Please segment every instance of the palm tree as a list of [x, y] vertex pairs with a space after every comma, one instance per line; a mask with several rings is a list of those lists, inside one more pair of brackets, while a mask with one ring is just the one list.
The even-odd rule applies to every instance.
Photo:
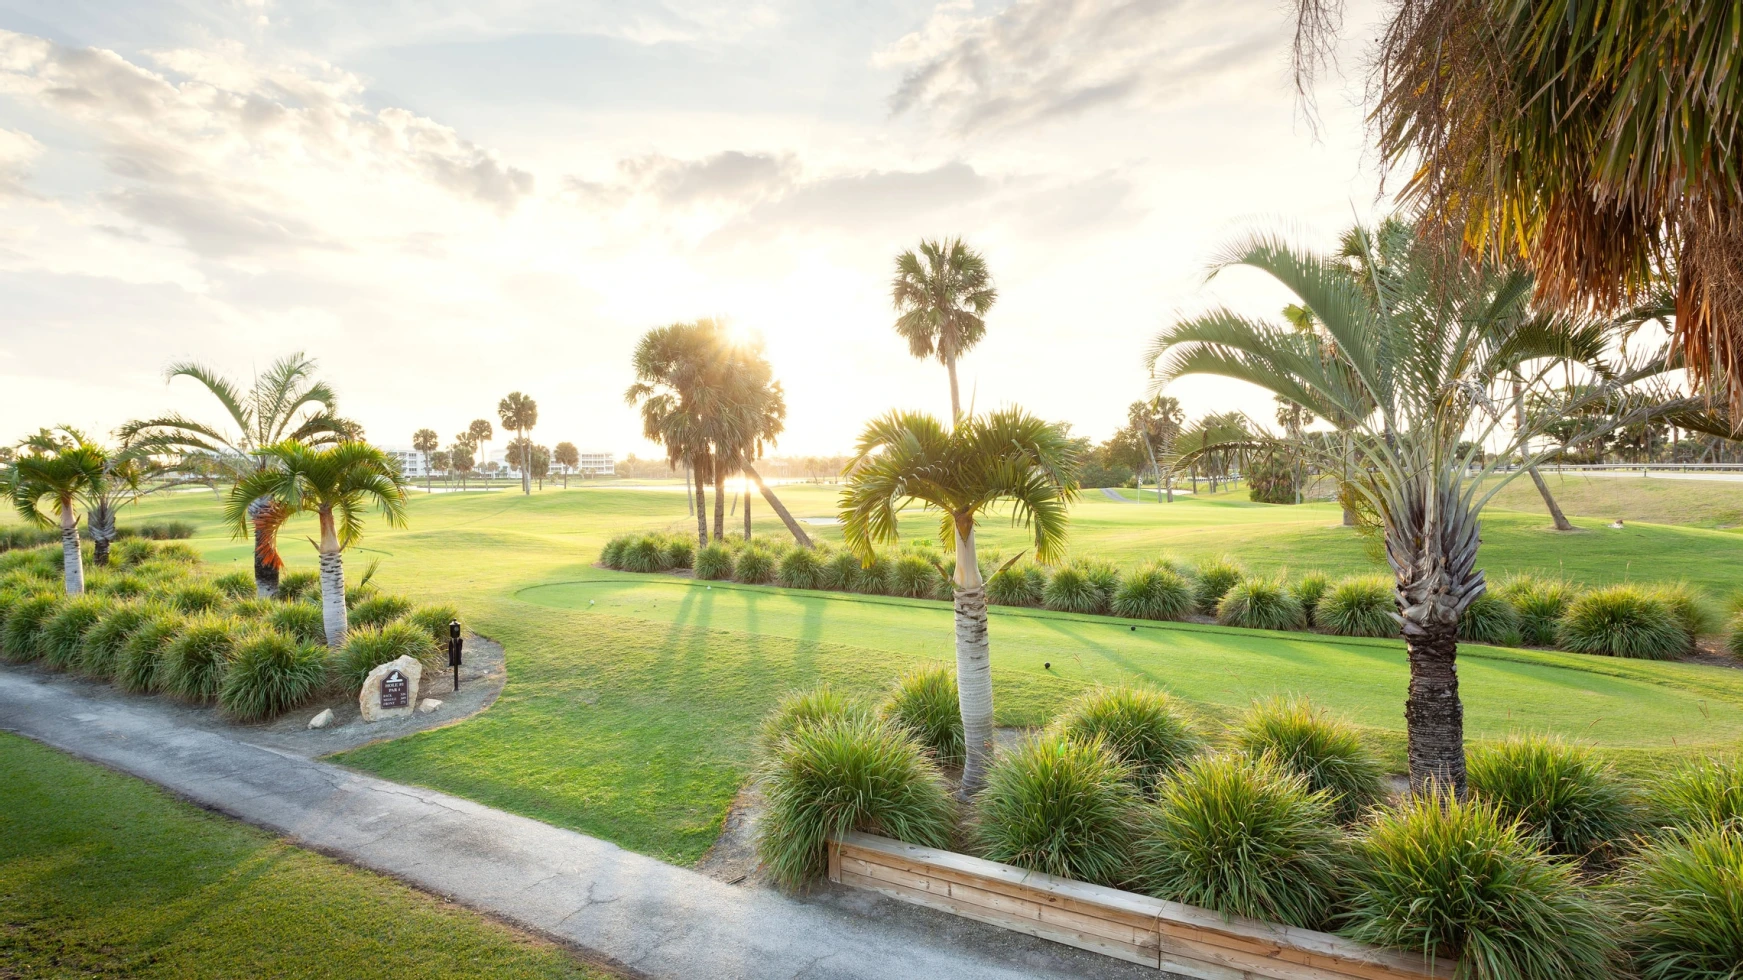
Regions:
[[1174, 442], [1182, 431], [1187, 416], [1176, 398], [1159, 394], [1146, 401], [1133, 402], [1128, 408], [1128, 423], [1131, 429], [1139, 435], [1151, 468], [1157, 478], [1159, 501], [1166, 483], [1167, 502], [1173, 502], [1172, 481], [1163, 476], [1158, 460], [1172, 452]]
[[894, 329], [909, 342], [911, 355], [919, 358], [935, 356], [946, 366], [949, 378], [953, 420], [962, 416], [956, 367], [957, 360], [981, 340], [985, 332], [984, 318], [998, 298], [983, 257], [957, 238], [944, 241], [922, 240], [918, 253], [906, 251], [896, 259], [896, 272], [891, 284], [892, 304], [899, 314]]
[[474, 457], [475, 466], [481, 467], [488, 462], [484, 447], [486, 443], [492, 440], [494, 435], [491, 423], [485, 419], [475, 419], [469, 425], [467, 431], [456, 439], [469, 447]]
[[563, 488], [568, 489], [568, 476], [579, 464], [580, 459], [577, 447], [572, 443], [564, 441], [558, 443], [554, 450], [553, 459], [557, 464], [563, 467]]
[[473, 446], [468, 441], [457, 441], [449, 452], [449, 461], [454, 471], [460, 473], [462, 477], [462, 492], [467, 489], [466, 479], [468, 474], [474, 470]]
[[505, 430], [511, 430], [517, 433], [519, 440], [518, 468], [520, 469], [523, 494], [531, 495], [531, 444], [526, 437], [526, 432], [535, 427], [537, 420], [537, 404], [533, 399], [519, 392], [512, 392], [500, 401], [498, 408], [499, 418]]
[[451, 457], [447, 451], [437, 450], [429, 455], [429, 467], [434, 471], [443, 473], [446, 485], [447, 475], [451, 468]]
[[439, 436], [434, 430], [427, 428], [420, 428], [414, 434], [412, 440], [412, 449], [424, 455], [426, 475], [426, 491], [430, 491], [430, 473], [434, 469], [432, 455], [439, 448]]
[[404, 526], [406, 497], [398, 466], [380, 449], [364, 443], [349, 442], [317, 450], [291, 439], [263, 448], [259, 454], [271, 463], [244, 478], [232, 489], [224, 514], [244, 534], [252, 502], [265, 496], [290, 513], [311, 513], [317, 516], [320, 539], [314, 543], [319, 555], [321, 592], [326, 639], [330, 648], [342, 647], [349, 632], [342, 555], [344, 550], [363, 535], [363, 509], [373, 502], [391, 526]]
[[[128, 422], [117, 433], [125, 444], [143, 443], [181, 454], [183, 470], [204, 472], [207, 480], [237, 483], [271, 463], [258, 450], [289, 439], [312, 446], [336, 445], [361, 432], [336, 414], [336, 397], [330, 387], [314, 378], [316, 363], [299, 352], [277, 359], [247, 390], [207, 366], [192, 362], [177, 362], [166, 369], [166, 382], [182, 376], [194, 380], [219, 402], [227, 421], [215, 425], [192, 420], [178, 414]], [[283, 561], [276, 548], [277, 531], [289, 515], [262, 497], [250, 515], [254, 531], [254, 573], [258, 595], [275, 596]]]
[[[1506, 404], [1489, 397], [1490, 386], [1518, 371], [1534, 386], [1546, 371], [1585, 350], [1581, 324], [1531, 314], [1529, 274], [1478, 262], [1450, 262], [1405, 224], [1390, 222], [1354, 233], [1365, 259], [1359, 272], [1335, 256], [1312, 255], [1264, 234], [1238, 240], [1215, 267], [1247, 266], [1271, 275], [1313, 313], [1323, 332], [1307, 334], [1221, 309], [1174, 324], [1155, 339], [1148, 358], [1158, 384], [1189, 374], [1219, 375], [1248, 381], [1325, 419], [1351, 419], [1348, 435], [1360, 475], [1351, 486], [1381, 516], [1410, 670], [1406, 713], [1410, 783], [1420, 792], [1434, 785], [1464, 795], [1463, 713], [1456, 672], [1457, 630], [1461, 614], [1486, 588], [1476, 564], [1482, 507], [1520, 471], [1499, 472], [1499, 465], [1515, 452], [1534, 464], [1526, 442], [1557, 420], [1593, 418], [1591, 427], [1573, 437], [1577, 443], [1667, 409], [1664, 399], [1639, 387], [1664, 373], [1663, 357], [1617, 369], [1594, 364], [1604, 383], [1583, 387], [1567, 399], [1551, 399], [1508, 431]], [[1304, 446], [1335, 466], [1342, 452], [1329, 441], [1311, 441]], [[1472, 468], [1490, 440], [1510, 440], [1509, 447]], [[1212, 440], [1198, 450], [1201, 455], [1222, 449]], [[1592, 416], [1596, 405], [1607, 405], [1612, 414]]]
[[[136, 443], [113, 449], [99, 446], [103, 452], [103, 466], [84, 494], [87, 501], [86, 524], [93, 543], [93, 564], [98, 567], [108, 567], [110, 546], [117, 539], [116, 518], [120, 508], [153, 491], [147, 488], [147, 479], [164, 471], [152, 457], [163, 448], [145, 443]], [[44, 429], [20, 444], [36, 452], [51, 453], [85, 444], [99, 445], [79, 430], [64, 425], [52, 430]], [[173, 484], [159, 482], [154, 489], [164, 489]]]
[[666, 448], [668, 465], [687, 464], [695, 475], [695, 503], [699, 546], [709, 543], [704, 475], [714, 472], [715, 464], [704, 422], [710, 371], [717, 371], [718, 352], [724, 342], [724, 328], [714, 320], [704, 319], [687, 323], [681, 322], [650, 330], [640, 339], [631, 358], [636, 380], [625, 392], [625, 402], [640, 407], [644, 437]]
[[954, 602], [959, 700], [966, 742], [962, 792], [965, 799], [980, 790], [993, 747], [993, 707], [985, 589], [978, 563], [975, 534], [978, 520], [988, 509], [1008, 503], [1012, 521], [1033, 529], [1036, 559], [1051, 563], [1063, 554], [1070, 503], [1077, 498], [1077, 460], [1073, 443], [1059, 427], [1042, 421], [1016, 407], [960, 419], [949, 429], [930, 414], [896, 411], [870, 423], [858, 443], [839, 502], [846, 545], [864, 561], [871, 560], [875, 545], [898, 541], [898, 509], [913, 501], [941, 513], [941, 543], [955, 550]]
[[42, 527], [59, 526], [63, 549], [63, 578], [66, 594], [75, 595], [85, 591], [76, 506], [82, 501], [86, 502], [103, 481], [109, 462], [108, 455], [101, 446], [82, 440], [47, 445], [26, 443], [27, 451], [17, 455], [11, 464], [7, 482], [14, 507], [23, 518]]

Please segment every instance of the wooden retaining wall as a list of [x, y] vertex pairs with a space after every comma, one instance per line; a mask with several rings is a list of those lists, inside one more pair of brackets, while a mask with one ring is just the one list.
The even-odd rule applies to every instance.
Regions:
[[1072, 881], [956, 853], [923, 847], [855, 832], [828, 845], [828, 879], [1052, 941], [1203, 980], [1414, 980], [1452, 977], [1456, 965], [1443, 959], [1432, 966], [1422, 957], [1369, 947], [1327, 934], [1238, 918], [1227, 919], [1215, 912], [1101, 886]]

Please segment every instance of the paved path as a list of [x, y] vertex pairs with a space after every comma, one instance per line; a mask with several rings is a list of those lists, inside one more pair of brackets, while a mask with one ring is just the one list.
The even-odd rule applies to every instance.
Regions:
[[1163, 974], [829, 885], [811, 899], [796, 900], [770, 890], [735, 887], [598, 840], [437, 792], [407, 787], [221, 734], [180, 725], [145, 700], [117, 702], [84, 696], [79, 681], [0, 669], [0, 727], [163, 786], [185, 798], [284, 835], [295, 841], [582, 947], [627, 972], [650, 977], [890, 978], [1150, 977]]

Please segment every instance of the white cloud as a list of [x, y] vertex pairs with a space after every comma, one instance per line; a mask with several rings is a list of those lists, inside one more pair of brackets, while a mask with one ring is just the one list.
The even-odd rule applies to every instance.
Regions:
[[25, 183], [31, 173], [32, 164], [42, 153], [42, 145], [33, 137], [27, 133], [0, 128], [0, 196], [25, 193]]

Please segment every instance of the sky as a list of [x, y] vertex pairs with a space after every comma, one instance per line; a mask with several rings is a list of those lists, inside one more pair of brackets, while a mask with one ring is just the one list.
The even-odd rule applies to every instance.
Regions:
[[[1216, 304], [1271, 315], [1288, 296], [1242, 269], [1206, 276], [1220, 246], [1250, 228], [1280, 229], [1314, 246], [1387, 207], [1360, 110], [1364, 45], [1378, 8], [1351, 3], [1341, 64], [1316, 90], [1317, 127], [1296, 95], [1288, 63], [1293, 22], [1284, 0], [838, 0], [832, 3], [370, 0], [0, 0], [0, 441], [63, 422], [98, 432], [170, 410], [211, 417], [213, 404], [188, 380], [164, 381], [169, 362], [194, 359], [244, 381], [286, 352], [307, 352], [373, 441], [401, 445], [421, 426], [451, 437], [515, 389], [538, 400], [537, 442], [655, 456], [624, 396], [633, 344], [650, 327], [712, 315], [762, 339], [787, 396], [788, 418], [774, 455], [846, 453], [866, 419], [898, 406], [949, 414], [943, 366], [913, 359], [894, 330], [888, 289], [895, 256], [927, 237], [961, 236], [987, 258], [1000, 294], [983, 341], [959, 366], [964, 397], [981, 409], [1017, 404], [1099, 440], [1123, 423], [1128, 404], [1147, 395], [1146, 344], [1170, 320]], [[1269, 418], [1270, 399], [1232, 382], [1187, 378], [1170, 387], [1191, 414], [1239, 408]]]

